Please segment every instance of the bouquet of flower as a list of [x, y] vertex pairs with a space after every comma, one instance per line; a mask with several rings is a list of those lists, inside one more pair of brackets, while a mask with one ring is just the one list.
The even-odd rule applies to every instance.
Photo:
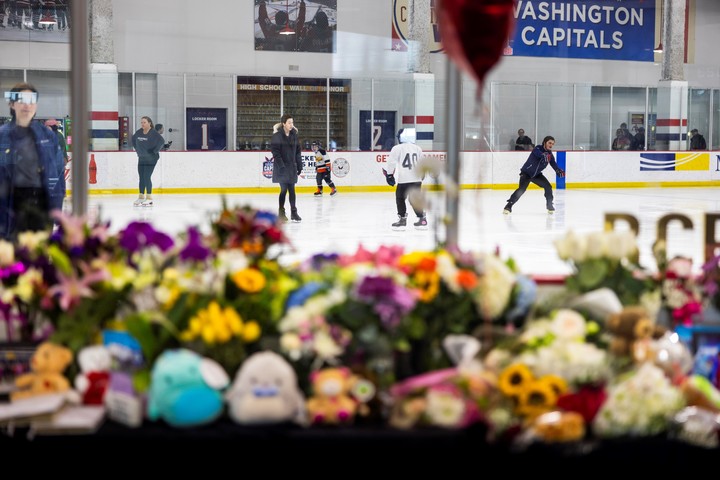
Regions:
[[596, 434], [602, 437], [614, 437], [623, 435], [636, 436], [651, 436], [665, 431], [669, 428], [673, 416], [685, 406], [685, 399], [680, 389], [673, 385], [662, 370], [650, 362], [643, 364], [626, 378], [621, 378], [616, 384], [609, 388], [607, 399], [594, 419], [593, 430]]
[[566, 286], [571, 292], [584, 293], [606, 287], [616, 292], [623, 306], [640, 304], [642, 296], [652, 292], [656, 287], [654, 280], [639, 263], [639, 252], [635, 235], [630, 231], [615, 231], [593, 232], [582, 236], [570, 230], [561, 238], [556, 239], [554, 243], [560, 259], [569, 262], [574, 273], [566, 277]]

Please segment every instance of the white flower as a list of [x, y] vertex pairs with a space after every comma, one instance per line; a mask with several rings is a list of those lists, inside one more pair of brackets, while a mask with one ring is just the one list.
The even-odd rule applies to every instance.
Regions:
[[673, 415], [685, 406], [684, 396], [679, 389], [672, 384], [661, 369], [652, 363], [645, 363], [630, 377], [610, 388], [607, 399], [596, 416], [593, 425], [594, 432], [601, 436], [608, 436], [629, 435], [633, 436], [652, 435], [666, 430]]
[[584, 340], [586, 333], [586, 322], [583, 316], [579, 313], [570, 309], [559, 309], [555, 314], [552, 323], [551, 330], [558, 340]]
[[464, 418], [466, 409], [465, 403], [462, 398], [447, 391], [435, 390], [431, 389], [426, 395], [427, 403], [426, 414], [431, 424], [450, 428], [459, 426]]
[[32, 251], [39, 247], [40, 245], [44, 245], [49, 237], [49, 233], [45, 231], [28, 231], [18, 234], [18, 245]]
[[457, 281], [458, 275], [458, 269], [454, 259], [449, 253], [442, 251], [436, 257], [436, 270], [444, 283], [452, 293], [459, 294], [463, 291]]
[[590, 232], [586, 238], [586, 248], [587, 258], [594, 259], [603, 258], [607, 256], [609, 252], [608, 241], [608, 235], [604, 232]]
[[586, 237], [577, 235], [574, 231], [569, 230], [564, 237], [555, 240], [554, 243], [559, 256], [563, 260], [570, 260], [574, 262], [582, 262], [587, 258], [586, 253]]
[[568, 384], [576, 384], [593, 383], [606, 380], [611, 374], [606, 350], [605, 351], [592, 344], [575, 341], [557, 341], [550, 345], [533, 351], [524, 352], [517, 357], [517, 361], [528, 366], [536, 377], [551, 374], [557, 375], [564, 379]]
[[515, 274], [503, 261], [496, 256], [491, 254], [481, 253], [476, 256], [476, 260], [478, 271], [482, 272], [479, 279], [478, 294], [475, 299], [480, 313], [494, 319], [500, 316], [509, 304], [516, 279]]

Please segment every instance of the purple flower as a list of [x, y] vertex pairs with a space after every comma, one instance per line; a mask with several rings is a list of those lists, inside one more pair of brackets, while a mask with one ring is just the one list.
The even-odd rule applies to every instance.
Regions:
[[152, 246], [156, 246], [164, 252], [171, 248], [174, 243], [171, 237], [161, 232], [155, 230], [150, 223], [142, 222], [131, 222], [125, 229], [120, 232], [120, 245], [132, 254], [142, 249]]
[[415, 307], [416, 299], [414, 295], [408, 290], [403, 287], [396, 284], [392, 278], [370, 276], [364, 278], [358, 288], [358, 298], [373, 305], [373, 311], [380, 317], [381, 323], [386, 329], [391, 330], [396, 328], [400, 325], [402, 318], [410, 312]]
[[200, 261], [201, 262], [206, 260], [211, 257], [212, 251], [203, 244], [201, 235], [196, 227], [190, 227], [188, 231], [188, 240], [186, 246], [181, 250], [180, 255], [181, 260], [185, 261], [190, 260]]

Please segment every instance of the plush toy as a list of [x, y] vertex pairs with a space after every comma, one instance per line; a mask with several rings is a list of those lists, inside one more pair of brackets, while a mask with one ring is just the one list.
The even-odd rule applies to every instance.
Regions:
[[551, 411], [540, 415], [532, 420], [528, 428], [528, 430], [534, 438], [549, 443], [578, 441], [584, 438], [586, 431], [584, 420], [581, 414], [574, 412]]
[[655, 324], [654, 320], [650, 317], [645, 308], [640, 306], [626, 306], [619, 312], [609, 315], [606, 324], [608, 332], [611, 336], [609, 350], [614, 356], [628, 357], [638, 362], [648, 360], [651, 355], [651, 341], [660, 337], [665, 333], [666, 329]]
[[103, 405], [105, 393], [107, 390], [110, 378], [110, 372], [112, 364], [112, 358], [111, 353], [108, 347], [101, 345], [94, 345], [82, 348], [76, 357], [81, 371], [75, 378], [74, 383], [75, 388], [82, 396], [82, 403], [88, 405]]
[[271, 351], [262, 351], [251, 354], [243, 363], [237, 372], [233, 383], [226, 395], [230, 416], [236, 423], [248, 425], [282, 423], [291, 421], [303, 425], [307, 423], [304, 406], [305, 402], [304, 396], [298, 385], [297, 376], [291, 365], [281, 356]]
[[33, 354], [30, 361], [31, 372], [18, 376], [15, 380], [15, 386], [18, 390], [11, 392], [12, 401], [37, 395], [64, 392], [70, 390], [70, 384], [68, 380], [63, 374], [64, 370], [70, 365], [73, 359], [73, 355], [71, 350], [61, 345], [49, 342], [43, 342], [37, 348]]
[[222, 414], [224, 405], [221, 391], [225, 389], [229, 383], [229, 378], [220, 364], [213, 360], [203, 357], [188, 349], [165, 350], [156, 360], [152, 370], [147, 409], [148, 417], [152, 420], [162, 419], [172, 426], [179, 427], [191, 427], [210, 423], [215, 420]]
[[332, 367], [313, 372], [310, 377], [312, 386], [313, 396], [307, 400], [306, 405], [311, 422], [315, 424], [347, 424], [353, 421], [358, 409], [358, 402], [352, 397], [351, 393], [355, 378], [347, 368], [339, 367]]

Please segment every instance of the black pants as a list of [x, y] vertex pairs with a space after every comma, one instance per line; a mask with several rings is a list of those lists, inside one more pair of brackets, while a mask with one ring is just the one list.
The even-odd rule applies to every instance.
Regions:
[[334, 184], [332, 180], [330, 171], [323, 172], [316, 172], [316, 179], [317, 185], [319, 190], [322, 190], [322, 183], [324, 180], [326, 184], [332, 188], [335, 188]]
[[281, 190], [279, 196], [279, 207], [284, 208], [285, 204], [286, 194], [289, 194], [289, 201], [291, 209], [296, 209], [296, 200], [295, 183], [280, 183]]
[[17, 234], [26, 231], [38, 231], [51, 230], [53, 223], [49, 213], [47, 196], [43, 188], [24, 188], [14, 187], [13, 194], [14, 229], [11, 235], [13, 239], [17, 238]]
[[544, 189], [544, 194], [546, 201], [546, 205], [549, 206], [553, 204], [553, 197], [552, 186], [546, 177], [542, 174], [532, 178], [524, 172], [520, 174], [519, 186], [513, 193], [507, 201], [507, 203], [511, 206], [519, 200], [521, 196], [525, 193], [528, 187], [531, 182]]
[[153, 163], [148, 163], [144, 162], [138, 164], [139, 184], [139, 194], [142, 195], [146, 193], [151, 196], [153, 187], [151, 177], [154, 170], [157, 164], [157, 160]]
[[[397, 212], [399, 216], [403, 217], [407, 215], [406, 201], [413, 190], [420, 190], [422, 183], [420, 182], [415, 182], [411, 183], [403, 183], [397, 185], [396, 194], [396, 200]], [[424, 211], [417, 205], [411, 199], [410, 203], [415, 213], [418, 217], [424, 216]]]

